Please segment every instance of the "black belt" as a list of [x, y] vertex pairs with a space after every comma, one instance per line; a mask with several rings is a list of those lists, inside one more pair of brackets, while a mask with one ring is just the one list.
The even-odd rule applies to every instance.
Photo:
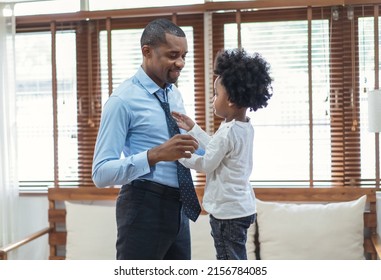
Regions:
[[149, 191], [156, 193], [162, 196], [172, 197], [173, 198], [180, 199], [180, 195], [179, 190], [178, 188], [170, 187], [162, 184], [147, 180], [143, 180], [139, 179], [133, 181], [129, 184], [126, 186], [130, 186]]

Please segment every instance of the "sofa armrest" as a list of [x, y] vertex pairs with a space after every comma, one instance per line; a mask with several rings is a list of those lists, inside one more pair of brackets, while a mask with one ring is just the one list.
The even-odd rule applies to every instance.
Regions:
[[50, 227], [47, 227], [28, 236], [21, 240], [5, 246], [0, 248], [0, 260], [7, 260], [8, 256], [8, 253], [36, 239], [50, 232]]
[[381, 257], [381, 239], [379, 235], [377, 234], [373, 234], [371, 238], [371, 240], [376, 252], [376, 258], [374, 259], [379, 259], [380, 261]]

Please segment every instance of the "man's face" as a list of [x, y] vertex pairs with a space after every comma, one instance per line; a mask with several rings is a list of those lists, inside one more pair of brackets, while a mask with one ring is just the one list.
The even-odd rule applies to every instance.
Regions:
[[166, 43], [156, 47], [150, 47], [150, 51], [149, 55], [146, 55], [147, 62], [145, 71], [151, 78], [154, 81], [162, 88], [166, 83], [174, 83], [178, 80], [181, 71], [185, 65], [185, 58], [188, 51], [187, 42], [185, 37], [179, 37], [170, 34], [166, 34]]

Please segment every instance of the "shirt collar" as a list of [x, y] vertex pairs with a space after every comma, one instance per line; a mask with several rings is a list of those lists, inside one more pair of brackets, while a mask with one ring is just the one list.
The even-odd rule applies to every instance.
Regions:
[[[140, 83], [145, 89], [145, 90], [151, 94], [158, 92], [163, 90], [163, 89], [158, 86], [145, 72], [142, 67], [139, 67], [138, 72], [137, 70], [136, 76]], [[172, 88], [173, 84], [169, 83], [167, 83], [165, 88], [164, 90], [166, 90], [169, 92], [173, 90]]]

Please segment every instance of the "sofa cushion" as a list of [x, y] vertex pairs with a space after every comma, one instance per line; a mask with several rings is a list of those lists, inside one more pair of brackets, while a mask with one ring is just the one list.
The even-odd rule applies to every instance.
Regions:
[[255, 260], [256, 258], [255, 252], [256, 248], [255, 243], [256, 224], [255, 222], [249, 226], [247, 233], [247, 239], [246, 246], [247, 256], [248, 260]]
[[260, 252], [261, 259], [270, 260], [280, 260], [293, 259], [308, 260], [312, 259], [317, 260], [321, 259], [336, 260], [364, 259], [363, 234], [364, 223], [363, 218], [366, 200], [366, 196], [363, 196], [355, 201], [321, 204], [310, 203], [306, 204], [266, 202], [257, 199], [257, 212]]
[[117, 234], [115, 212], [115, 202], [111, 201], [99, 201], [73, 202], [65, 201], [66, 211], [66, 228], [67, 232], [66, 255], [67, 260], [116, 260], [116, 249], [115, 247]]
[[[115, 216], [115, 201], [65, 201], [66, 213], [66, 227], [67, 233], [66, 256], [66, 260], [115, 260], [116, 256], [116, 251], [115, 247], [117, 232]], [[203, 260], [211, 260], [216, 259], [214, 245], [210, 232], [209, 215], [200, 215], [196, 222], [190, 222], [192, 253], [192, 259]]]

